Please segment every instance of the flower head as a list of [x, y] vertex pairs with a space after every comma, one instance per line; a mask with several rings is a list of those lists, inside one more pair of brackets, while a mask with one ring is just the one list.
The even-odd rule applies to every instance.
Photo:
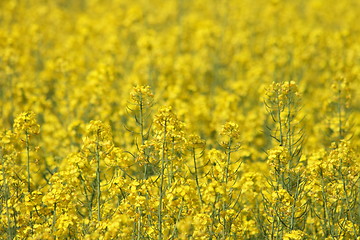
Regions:
[[19, 115], [18, 116], [15, 120], [14, 123], [14, 128], [17, 133], [25, 132], [29, 134], [39, 134], [40, 132], [40, 126], [37, 122], [35, 113], [28, 111], [29, 112], [24, 112]]

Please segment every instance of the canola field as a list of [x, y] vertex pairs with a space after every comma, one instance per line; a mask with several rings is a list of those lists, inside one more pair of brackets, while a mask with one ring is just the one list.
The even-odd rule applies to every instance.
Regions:
[[0, 239], [37, 239], [41, 240], [64, 239], [112, 240], [117, 239], [213, 239], [287, 240], [318, 239], [335, 240], [360, 239], [360, 79], [360, 2], [355, 0], [119, 0], [9, 0], [0, 2]]

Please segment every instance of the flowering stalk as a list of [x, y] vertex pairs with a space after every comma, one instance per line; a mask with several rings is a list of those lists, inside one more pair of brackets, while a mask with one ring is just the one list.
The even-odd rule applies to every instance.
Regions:
[[351, 138], [350, 134], [351, 126], [351, 117], [350, 113], [353, 90], [351, 86], [351, 81], [346, 77], [342, 75], [337, 75], [331, 87], [332, 91], [332, 95], [330, 99], [325, 106], [327, 113], [328, 119], [327, 117], [328, 124], [327, 129], [329, 144], [333, 142], [339, 142], [345, 139], [349, 140]]
[[165, 120], [164, 123], [163, 137], [162, 148], [161, 167], [160, 172], [160, 177], [159, 196], [158, 216], [158, 221], [159, 235], [158, 239], [161, 240], [163, 239], [162, 225], [163, 225], [162, 213], [163, 207], [164, 187], [164, 176], [166, 156], [166, 144], [167, 138], [166, 140], [167, 134], [167, 120]]
[[[29, 196], [31, 197], [32, 190], [31, 189], [31, 181], [30, 160], [30, 135], [34, 135], [39, 134], [40, 130], [40, 126], [37, 123], [36, 119], [36, 115], [32, 112], [24, 112], [17, 116], [17, 117], [14, 122], [14, 128], [15, 132], [21, 135], [21, 134], [25, 134], [25, 138], [26, 158], [27, 180], [27, 188]], [[31, 228], [31, 233], [33, 233], [33, 213], [34, 212], [30, 211], [29, 221], [30, 223], [29, 224]]]
[[195, 149], [193, 146], [192, 151], [194, 166], [194, 172], [195, 178], [197, 189], [197, 190], [199, 197], [200, 205], [202, 205], [203, 201], [202, 199], [201, 190], [199, 182], [198, 174], [198, 170], [196, 156]]
[[[223, 213], [222, 216], [223, 233], [222, 234], [224, 238], [228, 238], [229, 232], [231, 234], [232, 222], [234, 218], [226, 216], [226, 212], [229, 210], [232, 203], [232, 195], [228, 189], [230, 184], [229, 185], [230, 179], [232, 184], [235, 184], [237, 178], [234, 179], [234, 176], [239, 168], [241, 164], [241, 162], [235, 171], [230, 173], [230, 169], [233, 164], [236, 163], [231, 161], [232, 154], [240, 149], [240, 143], [238, 142], [241, 134], [240, 130], [239, 125], [234, 122], [229, 121], [224, 124], [221, 131], [220, 135], [224, 137], [227, 140], [221, 141], [221, 146], [224, 150], [226, 157], [221, 184], [223, 185], [224, 191], [223, 195], [226, 200], [221, 200], [223, 201], [222, 208]], [[238, 200], [237, 198], [234, 202], [235, 205]]]
[[148, 118], [150, 114], [150, 110], [153, 104], [153, 100], [154, 96], [151, 91], [149, 86], [136, 86], [131, 93], [131, 103], [134, 107], [128, 107], [129, 110], [133, 112], [136, 123], [140, 128], [139, 133], [141, 140], [141, 149], [140, 147], [141, 154], [141, 159], [146, 161], [144, 162], [140, 163], [144, 165], [144, 179], [147, 179], [149, 174], [148, 171], [149, 166], [148, 157], [146, 152], [145, 143], [149, 136], [150, 126], [147, 126]]
[[87, 127], [87, 136], [84, 141], [83, 152], [91, 158], [91, 162], [95, 164], [95, 176], [93, 189], [95, 189], [90, 193], [90, 197], [87, 193], [86, 186], [84, 188], [86, 195], [87, 200], [89, 204], [89, 218], [91, 219], [93, 203], [93, 200], [96, 200], [97, 212], [97, 220], [100, 222], [102, 219], [102, 214], [101, 207], [102, 209], [101, 198], [102, 193], [101, 190], [101, 161], [107, 156], [115, 149], [113, 145], [111, 131], [110, 126], [100, 121], [94, 121], [93, 119]]
[[270, 135], [279, 145], [273, 148], [268, 151], [268, 163], [272, 168], [271, 172], [275, 179], [270, 179], [271, 191], [276, 194], [275, 202], [278, 203], [277, 199], [286, 200], [285, 207], [272, 203], [270, 198], [264, 196], [264, 200], [265, 206], [273, 212], [269, 216], [272, 222], [271, 228], [272, 238], [279, 236], [284, 236], [290, 232], [299, 228], [298, 224], [301, 218], [297, 217], [297, 214], [305, 218], [307, 209], [305, 204], [301, 204], [301, 201], [304, 197], [306, 182], [301, 175], [301, 168], [300, 161], [303, 138], [304, 134], [301, 125], [301, 120], [299, 120], [300, 100], [299, 94], [296, 83], [293, 81], [278, 83], [272, 83], [266, 94], [265, 106], [274, 123], [274, 127], [269, 127], [270, 131]]
[[3, 188], [5, 207], [6, 211], [7, 223], [7, 228], [8, 234], [7, 238], [10, 240], [14, 237], [12, 232], [11, 225], [11, 221], [9, 207], [8, 203], [9, 197], [9, 188], [7, 182], [7, 178], [5, 170], [5, 160], [3, 154], [3, 146], [0, 150], [1, 150], [1, 156], [0, 154], [2, 166], [2, 172], [3, 184], [2, 188]]
[[188, 141], [188, 148], [190, 151], [192, 156], [194, 167], [194, 171], [193, 176], [194, 174], [197, 190], [197, 192], [199, 197], [199, 201], [201, 206], [203, 205], [203, 201], [202, 197], [200, 184], [199, 177], [198, 167], [196, 155], [196, 148], [200, 148], [202, 151], [201, 155], [202, 154], [204, 150], [203, 150], [205, 146], [205, 141], [201, 140], [199, 136], [195, 135], [190, 135]]
[[25, 141], [26, 145], [27, 161], [27, 182], [28, 192], [31, 193], [31, 187], [30, 183], [31, 179], [30, 164], [30, 152], [29, 135], [27, 129], [25, 132], [26, 139]]
[[96, 179], [97, 197], [97, 220], [100, 221], [101, 221], [101, 203], [100, 205], [101, 199], [101, 190], [100, 183], [101, 185], [100, 174], [100, 147], [99, 143], [100, 133], [100, 129], [99, 129], [96, 134], [96, 173]]
[[274, 140], [278, 142], [279, 146], [282, 146], [286, 148], [289, 154], [290, 159], [287, 164], [288, 164], [289, 170], [297, 165], [301, 155], [302, 145], [304, 135], [302, 126], [301, 125], [302, 120], [299, 120], [300, 100], [300, 95], [296, 84], [293, 80], [281, 83], [272, 83], [270, 87], [267, 90], [266, 95], [265, 106], [275, 125], [275, 127], [269, 127], [270, 131], [270, 135]]
[[[156, 115], [154, 121], [155, 135], [153, 141], [156, 149], [159, 153], [160, 167], [160, 173], [159, 194], [158, 217], [158, 228], [159, 234], [158, 238], [163, 240], [163, 202], [165, 194], [167, 187], [170, 187], [171, 182], [168, 182], [168, 186], [165, 186], [165, 171], [167, 171], [168, 178], [172, 178], [171, 174], [171, 164], [167, 164], [171, 161], [174, 161], [174, 156], [168, 157], [169, 152], [168, 147], [170, 143], [174, 144], [176, 139], [182, 139], [182, 131], [181, 129], [182, 125], [173, 112], [171, 107], [162, 107]], [[173, 151], [173, 155], [175, 155]]]
[[33, 134], [35, 135], [39, 133], [40, 129], [40, 127], [37, 123], [35, 118], [35, 114], [32, 112], [24, 112], [17, 117], [14, 122], [14, 128], [17, 133], [21, 134], [21, 133], [25, 134], [25, 138], [26, 156], [27, 180], [27, 184], [28, 192], [31, 193], [31, 181], [30, 160], [30, 135]]

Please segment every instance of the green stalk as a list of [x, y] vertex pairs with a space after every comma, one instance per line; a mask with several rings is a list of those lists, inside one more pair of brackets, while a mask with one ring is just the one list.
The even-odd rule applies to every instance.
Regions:
[[139, 218], [137, 226], [137, 240], [140, 240], [141, 238], [141, 226], [142, 228], [141, 222], [142, 218], [141, 217], [141, 209], [139, 208], [137, 209], [139, 213]]
[[180, 220], [183, 208], [184, 203], [183, 200], [184, 202], [183, 198], [182, 200], [178, 214], [174, 225], [172, 233], [170, 239], [174, 239], [176, 232], [177, 229], [176, 226], [179, 221]]
[[56, 226], [55, 228], [56, 222], [56, 211], [57, 205], [55, 201], [54, 206], [53, 220], [52, 223], [52, 232], [54, 233], [56, 230]]
[[2, 170], [3, 180], [4, 198], [6, 211], [6, 215], [8, 224], [7, 232], [8, 230], [8, 240], [14, 239], [12, 238], [14, 237], [12, 234], [11, 225], [11, 221], [9, 209], [8, 203], [9, 197], [9, 188], [7, 184], [7, 182], [5, 170], [5, 160], [3, 156], [3, 152], [1, 147]]
[[[346, 202], [345, 206], [350, 206], [349, 195], [348, 197], [347, 189], [349, 189], [347, 182], [347, 180], [343, 174], [342, 171], [342, 160], [341, 163], [339, 171], [343, 185], [343, 190], [345, 194], [345, 202]], [[349, 220], [351, 221], [355, 237], [357, 238], [358, 236], [356, 229], [356, 227], [353, 220], [354, 219], [353, 214], [353, 212], [349, 209], [347, 209], [349, 213]]]
[[[30, 164], [30, 147], [29, 138], [29, 134], [26, 129], [25, 132], [26, 138], [26, 142], [27, 160], [27, 176], [28, 180], [27, 184], [28, 188], [28, 192], [31, 196], [31, 181]], [[29, 220], [31, 228], [31, 233], [33, 233], [32, 213], [32, 211], [31, 210], [30, 213]]]
[[230, 138], [228, 143], [227, 156], [227, 163], [225, 171], [225, 182], [227, 185], [229, 176], [229, 171], [231, 156], [231, 152], [232, 138]]
[[[291, 115], [291, 100], [289, 94], [288, 97], [288, 102], [287, 106], [288, 110], [287, 123], [288, 124], [287, 128], [287, 140], [288, 144], [287, 148], [290, 156], [289, 162], [288, 164], [290, 170], [292, 167], [292, 161], [293, 163], [292, 154], [292, 144], [291, 123], [292, 122]], [[289, 90], [290, 88], [290, 80], [289, 83]]]
[[97, 163], [96, 174], [96, 178], [97, 196], [97, 220], [100, 221], [101, 221], [101, 206], [100, 202], [101, 198], [100, 179], [100, 153], [99, 136], [100, 132], [97, 132], [96, 150], [96, 159]]
[[161, 240], [163, 239], [162, 228], [162, 223], [163, 221], [162, 216], [163, 202], [164, 188], [163, 190], [164, 184], [164, 179], [165, 161], [166, 156], [165, 151], [166, 147], [167, 123], [165, 119], [164, 130], [164, 135], [162, 149], [161, 168], [161, 177], [159, 191], [159, 198], [158, 217], [158, 221], [159, 235], [158, 239]]
[[294, 201], [291, 208], [290, 225], [290, 230], [294, 230], [295, 228], [296, 220], [295, 216], [296, 212], [296, 205], [298, 198], [300, 194], [300, 188], [299, 190], [300, 181], [300, 177], [297, 177], [296, 190], [294, 197]]
[[[168, 176], [168, 185], [170, 186], [172, 184], [172, 180], [174, 176], [174, 167], [173, 160], [169, 161], [170, 165], [167, 170]], [[171, 140], [172, 146], [172, 153], [174, 157], [176, 155], [175, 150], [175, 139], [176, 138], [172, 137], [172, 142]]]
[[201, 207], [202, 207], [203, 202], [201, 192], [200, 186], [198, 178], [197, 164], [196, 159], [195, 148], [193, 147], [192, 149], [193, 157], [195, 172], [195, 179], [197, 187], [197, 191], [199, 196], [199, 199]]
[[[226, 151], [227, 156], [227, 160], [225, 169], [225, 173], [223, 177], [223, 184], [225, 181], [225, 196], [227, 196], [227, 185], [229, 177], [229, 169], [231, 162], [231, 152], [232, 138], [230, 137]], [[223, 219], [223, 223], [224, 227], [223, 232], [223, 237], [226, 238], [228, 234], [229, 231], [230, 233], [230, 229], [227, 229], [227, 225], [226, 216], [224, 216]], [[223, 205], [223, 211], [226, 211], [228, 207], [228, 205], [224, 200]], [[230, 227], [231, 229], [231, 226]]]
[[282, 127], [283, 129], [282, 124], [281, 113], [281, 109], [279, 101], [278, 92], [277, 94], [277, 109], [278, 121], [280, 134], [279, 139], [280, 137], [280, 146], [283, 146], [283, 138]]
[[[140, 126], [141, 144], [144, 145], [145, 141], [144, 131], [143, 114], [143, 103], [142, 94], [140, 94], [139, 112], [139, 120], [138, 122]], [[144, 179], [147, 179], [147, 171], [148, 165], [145, 161], [144, 166]], [[145, 151], [142, 153], [145, 154]]]
[[27, 180], [28, 180], [27, 182], [28, 192], [31, 193], [31, 187], [30, 183], [31, 179], [30, 166], [30, 148], [29, 139], [29, 135], [26, 129], [25, 133], [26, 137], [26, 143], [27, 159]]
[[333, 223], [331, 223], [331, 219], [329, 211], [327, 204], [327, 197], [325, 193], [325, 183], [323, 175], [321, 170], [320, 174], [322, 182], [321, 186], [322, 190], [322, 195], [324, 203], [325, 219], [325, 224], [328, 225], [328, 229], [330, 232], [330, 234], [333, 240], [334, 238], [335, 240], [334, 235]]
[[338, 130], [339, 132], [338, 141], [342, 139], [343, 139], [343, 129], [342, 125], [341, 108], [341, 85], [339, 81], [338, 82], [338, 105], [337, 103], [338, 110], [337, 108], [338, 116], [338, 121], [339, 119], [338, 126], [339, 130]]

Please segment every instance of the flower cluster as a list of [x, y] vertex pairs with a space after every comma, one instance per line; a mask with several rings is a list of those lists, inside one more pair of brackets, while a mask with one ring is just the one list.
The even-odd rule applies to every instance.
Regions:
[[35, 113], [30, 111], [31, 112], [24, 112], [19, 115], [14, 121], [14, 127], [15, 131], [19, 133], [23, 133], [26, 132], [26, 134], [39, 134], [40, 132], [40, 126], [37, 122]]
[[205, 0], [186, 1], [176, 0], [116, 0], [44, 1], [0, 1], [0, 233], [1, 239], [100, 239], [104, 240], [121, 239], [213, 239], [286, 240], [309, 239], [360, 239], [360, 154], [360, 125], [359, 89], [360, 5], [357, 0], [279, 0], [227, 1]]
[[144, 106], [151, 105], [153, 102], [153, 98], [154, 96], [152, 92], [151, 91], [149, 86], [136, 86], [130, 94], [131, 96], [131, 100], [135, 103], [140, 106], [141, 104], [144, 108]]

